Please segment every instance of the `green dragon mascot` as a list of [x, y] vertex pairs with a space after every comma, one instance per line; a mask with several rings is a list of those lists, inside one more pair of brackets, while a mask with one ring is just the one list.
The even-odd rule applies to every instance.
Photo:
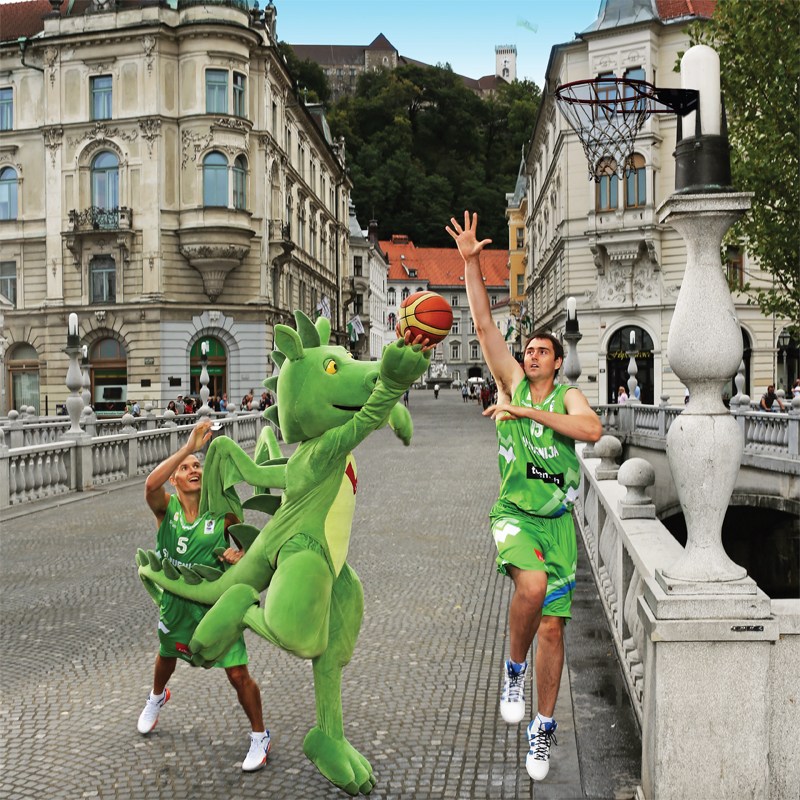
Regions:
[[[263, 383], [277, 392], [278, 404], [266, 410], [265, 416], [279, 426], [286, 443], [299, 443], [291, 458], [283, 458], [270, 426], [263, 428], [253, 460], [229, 438], [221, 437], [211, 442], [205, 462], [200, 514], [212, 507], [216, 515], [231, 512], [244, 519], [242, 507], [273, 515], [262, 530], [242, 523], [229, 529], [246, 551], [239, 562], [223, 570], [198, 565], [177, 568], [151, 551], [137, 553], [138, 572], [147, 590], [159, 604], [162, 590], [210, 606], [189, 645], [195, 665], [210, 666], [225, 655], [246, 627], [299, 658], [312, 659], [318, 724], [306, 735], [302, 750], [326, 778], [351, 795], [368, 794], [376, 782], [369, 762], [344, 739], [341, 699], [342, 667], [349, 663], [361, 626], [364, 605], [361, 581], [346, 562], [358, 476], [351, 451], [373, 431], [388, 423], [405, 444], [411, 443], [412, 425], [407, 409], [397, 402], [404, 392], [429, 367], [429, 355], [419, 344], [409, 345], [401, 339], [385, 348], [380, 362], [356, 362], [343, 347], [329, 345], [330, 322], [321, 316], [314, 324], [303, 312], [295, 311], [297, 330], [276, 324], [274, 360], [281, 372]], [[255, 495], [241, 504], [234, 487], [243, 481], [255, 487]], [[263, 609], [259, 607], [259, 593], [267, 589]], [[271, 489], [282, 489], [282, 496], [271, 494]]]

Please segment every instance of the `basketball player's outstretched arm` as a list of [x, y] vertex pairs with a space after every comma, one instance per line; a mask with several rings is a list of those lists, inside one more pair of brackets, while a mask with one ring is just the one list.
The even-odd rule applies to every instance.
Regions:
[[470, 309], [484, 357], [504, 399], [510, 400], [516, 387], [524, 377], [524, 372], [509, 351], [503, 336], [492, 320], [491, 308], [480, 265], [480, 253], [491, 240], [487, 239], [479, 242], [476, 235], [477, 213], [473, 215], [471, 223], [469, 211], [465, 211], [463, 228], [456, 222], [455, 218], [451, 218], [452, 228], [447, 225], [446, 230], [454, 239], [465, 262], [465, 282]]

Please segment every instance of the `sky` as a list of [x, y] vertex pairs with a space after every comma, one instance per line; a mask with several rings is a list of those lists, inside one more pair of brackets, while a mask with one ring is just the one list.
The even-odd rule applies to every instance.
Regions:
[[[517, 48], [517, 78], [532, 78], [541, 87], [552, 46], [573, 40], [575, 34], [589, 27], [597, 17], [601, 0], [403, 0], [273, 0], [278, 12], [277, 29], [278, 38], [294, 44], [326, 44], [367, 45], [380, 33], [384, 34], [400, 54], [427, 63], [449, 62], [456, 72], [476, 79], [495, 72], [495, 45], [515, 44]], [[518, 21], [528, 22], [535, 31], [517, 25]]]
[[[575, 33], [587, 28], [597, 17], [601, 0], [420, 0], [273, 0], [278, 11], [277, 32], [280, 39], [296, 44], [328, 44], [367, 45], [382, 32], [402, 55], [427, 63], [449, 62], [456, 72], [476, 79], [495, 72], [494, 45], [513, 44], [517, 46], [517, 78], [532, 78], [541, 87], [552, 46], [573, 40]], [[533, 30], [519, 26], [517, 22], [527, 22]], [[260, 7], [265, 7], [267, 0], [261, 0]]]

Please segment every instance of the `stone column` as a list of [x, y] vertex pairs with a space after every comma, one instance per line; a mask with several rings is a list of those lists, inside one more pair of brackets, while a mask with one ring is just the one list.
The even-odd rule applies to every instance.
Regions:
[[79, 392], [82, 388], [82, 376], [78, 362], [78, 358], [82, 353], [78, 331], [78, 321], [77, 314], [71, 313], [69, 317], [67, 344], [63, 351], [69, 356], [69, 364], [65, 383], [70, 392], [66, 402], [67, 411], [71, 421], [71, 428], [63, 434], [62, 438], [74, 439], [84, 436], [79, 424], [80, 416], [85, 404]]
[[574, 297], [569, 297], [567, 301], [567, 310], [568, 308], [566, 327], [564, 335], [564, 339], [567, 341], [568, 349], [563, 365], [563, 373], [567, 380], [569, 386], [577, 386], [577, 381], [581, 374], [582, 370], [577, 350], [577, 346], [582, 337], [579, 328], [577, 317], [576, 302]]

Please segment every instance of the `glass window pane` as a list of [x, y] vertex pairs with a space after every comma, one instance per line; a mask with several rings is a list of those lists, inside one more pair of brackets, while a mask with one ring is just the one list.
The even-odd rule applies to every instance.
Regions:
[[645, 206], [646, 198], [646, 183], [645, 170], [641, 168], [637, 170], [637, 185], [638, 195], [637, 199], [638, 205]]
[[22, 372], [12, 371], [12, 384], [13, 402], [15, 410], [19, 410], [22, 405], [33, 405], [38, 416], [39, 412], [39, 372]]
[[610, 176], [610, 203], [609, 208], [616, 209], [618, 205], [617, 198], [617, 185], [618, 179], [616, 175]]
[[11, 130], [13, 126], [13, 89], [2, 89], [0, 92], [0, 130]]
[[636, 170], [631, 170], [626, 175], [625, 181], [626, 183], [626, 205], [633, 208], [636, 204], [636, 194], [635, 190], [636, 178]]
[[608, 208], [607, 201], [607, 197], [608, 193], [607, 191], [608, 177], [604, 176], [600, 179], [599, 186], [599, 206], [600, 210]]

